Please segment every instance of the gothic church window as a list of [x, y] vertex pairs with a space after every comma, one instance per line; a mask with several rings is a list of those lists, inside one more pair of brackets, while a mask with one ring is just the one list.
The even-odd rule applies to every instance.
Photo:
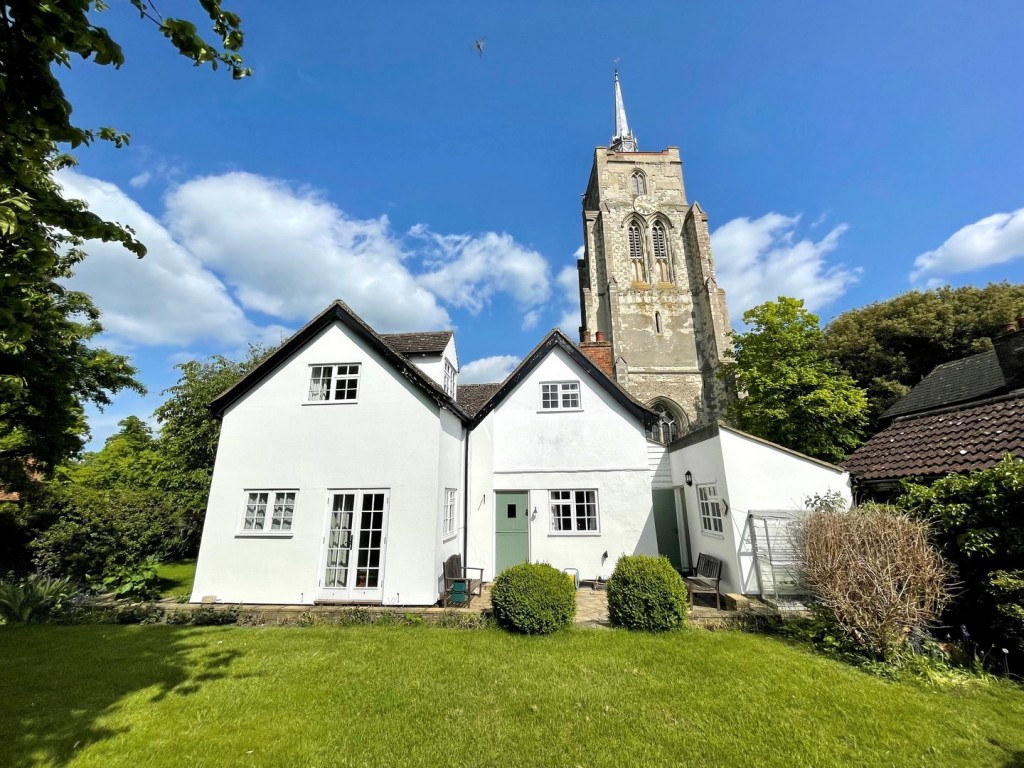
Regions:
[[637, 282], [646, 282], [646, 273], [641, 232], [638, 224], [634, 222], [629, 225], [628, 232], [628, 236], [629, 254], [633, 270], [633, 279]]
[[648, 438], [666, 445], [682, 435], [682, 426], [679, 418], [672, 413], [662, 402], [649, 407], [658, 417], [658, 421], [648, 429]]
[[671, 279], [670, 274], [668, 252], [668, 246], [666, 232], [663, 223], [657, 220], [652, 227], [652, 234], [653, 252], [658, 281], [663, 282], [669, 282]]
[[641, 171], [637, 170], [631, 174], [632, 191], [634, 195], [641, 195], [646, 194], [646, 180], [644, 175]]

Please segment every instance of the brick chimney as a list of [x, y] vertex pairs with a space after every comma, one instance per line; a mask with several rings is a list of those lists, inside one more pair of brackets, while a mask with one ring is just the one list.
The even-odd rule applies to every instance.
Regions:
[[584, 341], [579, 345], [582, 352], [599, 368], [610, 378], [614, 377], [611, 343], [605, 340], [603, 331], [596, 331], [595, 340], [591, 341], [589, 332], [584, 333]]
[[1017, 318], [1017, 322], [1008, 323], [1003, 334], [992, 340], [999, 364], [1009, 389], [1013, 390], [1024, 387], [1024, 331], [1024, 316]]

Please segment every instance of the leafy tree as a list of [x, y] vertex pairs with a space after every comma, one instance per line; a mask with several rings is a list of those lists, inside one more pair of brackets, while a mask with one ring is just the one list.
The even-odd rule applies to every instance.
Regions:
[[764, 303], [746, 312], [742, 318], [751, 330], [733, 334], [733, 361], [725, 365], [724, 374], [735, 391], [744, 394], [729, 407], [728, 416], [738, 427], [758, 436], [824, 460], [839, 461], [859, 443], [865, 424], [866, 396], [849, 376], [841, 372], [827, 356], [824, 335], [817, 316], [804, 309], [803, 300], [780, 296], [777, 301]]
[[[94, 25], [92, 16], [106, 8], [102, 0], [1, 0], [0, 5], [0, 231], [0, 486], [24, 488], [31, 471], [45, 473], [81, 448], [85, 430], [82, 403], [106, 404], [111, 394], [127, 387], [141, 390], [126, 359], [87, 344], [100, 330], [98, 312], [87, 296], [66, 291], [58, 282], [70, 276], [74, 265], [83, 258], [82, 243], [90, 239], [119, 242], [141, 257], [146, 250], [128, 227], [104, 220], [87, 210], [82, 202], [65, 198], [51, 173], [74, 163], [73, 158], [60, 152], [60, 144], [76, 148], [99, 138], [123, 147], [129, 137], [110, 128], [86, 129], [71, 123], [72, 109], [54, 72], [77, 57], [117, 68], [125, 62], [122, 51], [104, 28]], [[238, 17], [221, 9], [219, 0], [198, 0], [220, 42], [217, 46], [202, 39], [193, 23], [182, 19], [161, 19], [151, 4], [138, 0], [129, 0], [145, 20], [153, 22], [179, 52], [197, 64], [225, 65], [236, 79], [248, 74], [237, 52], [243, 43]]]
[[157, 448], [164, 463], [163, 482], [187, 521], [190, 538], [185, 550], [197, 551], [207, 501], [220, 431], [220, 421], [211, 414], [210, 405], [214, 398], [236, 383], [260, 363], [273, 350], [255, 345], [250, 347], [245, 359], [233, 361], [223, 356], [214, 356], [205, 361], [190, 361], [177, 366], [181, 372], [178, 382], [164, 393], [170, 396], [156, 409], [155, 414], [161, 425]]
[[1024, 654], [1024, 514], [1024, 462], [1008, 455], [995, 467], [965, 475], [950, 475], [929, 485], [906, 483], [897, 504], [912, 513], [932, 522], [945, 556], [956, 565], [962, 590], [951, 606], [946, 618], [951, 624], [967, 626], [979, 641], [1001, 643], [1011, 640], [1016, 642], [1018, 651]]
[[979, 288], [969, 286], [957, 288], [946, 287], [925, 291], [911, 291], [891, 299], [848, 311], [835, 317], [825, 329], [826, 347], [829, 355], [867, 391], [869, 400], [869, 420], [876, 422], [881, 414], [937, 365], [991, 348], [990, 339], [1001, 332], [1005, 325], [1024, 312], [1024, 286], [1002, 282]]

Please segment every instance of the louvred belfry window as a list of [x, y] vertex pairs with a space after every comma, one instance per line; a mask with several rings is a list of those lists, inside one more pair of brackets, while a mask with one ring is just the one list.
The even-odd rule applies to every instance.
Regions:
[[671, 279], [670, 275], [667, 237], [664, 225], [659, 221], [654, 224], [652, 228], [652, 238], [653, 250], [656, 268], [658, 272], [658, 280], [662, 282], [669, 282]]
[[646, 273], [643, 254], [643, 248], [641, 232], [639, 227], [635, 222], [629, 225], [628, 234], [628, 239], [629, 253], [633, 269], [633, 277], [636, 282], [646, 282]]

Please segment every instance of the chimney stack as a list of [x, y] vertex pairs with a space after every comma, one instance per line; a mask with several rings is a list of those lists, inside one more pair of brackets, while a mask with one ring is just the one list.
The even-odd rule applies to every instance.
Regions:
[[611, 343], [606, 341], [603, 331], [596, 331], [594, 342], [589, 340], [590, 332], [584, 332], [584, 341], [579, 345], [582, 352], [600, 369], [611, 378], [614, 378], [614, 373], [611, 348]]

